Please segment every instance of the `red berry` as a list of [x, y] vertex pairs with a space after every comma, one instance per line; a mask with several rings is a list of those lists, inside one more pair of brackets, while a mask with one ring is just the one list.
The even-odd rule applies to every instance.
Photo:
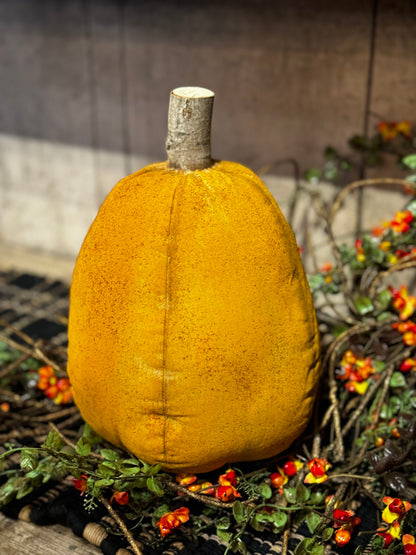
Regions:
[[297, 469], [295, 463], [292, 461], [287, 461], [283, 466], [283, 470], [288, 477], [292, 477], [293, 476], [297, 473]]

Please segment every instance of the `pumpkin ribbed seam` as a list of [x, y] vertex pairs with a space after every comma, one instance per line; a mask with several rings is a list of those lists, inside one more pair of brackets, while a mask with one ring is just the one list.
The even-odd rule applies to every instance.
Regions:
[[165, 310], [163, 328], [162, 364], [162, 416], [163, 420], [162, 437], [162, 462], [166, 463], [166, 442], [167, 420], [167, 380], [166, 371], [167, 349], [167, 339], [168, 317], [170, 298], [171, 294], [170, 289], [170, 267], [172, 235], [172, 224], [175, 201], [178, 184], [174, 190], [170, 208], [168, 229], [166, 259], [165, 288]]

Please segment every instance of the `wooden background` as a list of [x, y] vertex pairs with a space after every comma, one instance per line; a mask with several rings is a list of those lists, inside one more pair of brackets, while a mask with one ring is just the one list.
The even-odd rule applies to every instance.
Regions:
[[[297, 159], [303, 169], [322, 163], [322, 151], [329, 144], [345, 151], [347, 138], [356, 133], [373, 132], [378, 119], [414, 119], [416, 72], [416, 1], [407, 0], [209, 0], [0, 0], [0, 243], [74, 257], [99, 205], [117, 180], [151, 161], [165, 159], [164, 148], [169, 91], [179, 85], [201, 85], [216, 91], [213, 128], [213, 156], [242, 162], [255, 170], [288, 157]], [[275, 174], [290, 175], [291, 166], [282, 162], [272, 167]], [[279, 201], [281, 194], [278, 182], [270, 187]]]

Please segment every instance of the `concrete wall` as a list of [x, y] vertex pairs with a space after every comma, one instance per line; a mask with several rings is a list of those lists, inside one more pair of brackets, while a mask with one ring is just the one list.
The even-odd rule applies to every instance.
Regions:
[[[74, 257], [88, 227], [105, 195], [118, 179], [153, 160], [163, 159], [169, 91], [177, 86], [191, 84], [209, 87], [216, 92], [212, 140], [214, 157], [239, 161], [256, 170], [265, 164], [274, 164], [272, 172], [290, 176], [291, 166], [277, 161], [295, 157], [303, 169], [320, 163], [327, 143], [343, 150], [350, 135], [363, 132], [368, 111], [370, 132], [379, 119], [414, 119], [416, 3], [412, 0], [210, 0], [41, 0], [0, 0], [0, 242]], [[272, 179], [270, 187], [278, 200], [286, 195], [280, 189], [284, 183]]]

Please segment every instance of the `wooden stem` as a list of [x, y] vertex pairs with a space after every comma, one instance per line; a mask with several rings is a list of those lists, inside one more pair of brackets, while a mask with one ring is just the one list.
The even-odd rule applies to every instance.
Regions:
[[214, 93], [208, 89], [197, 87], [181, 87], [171, 91], [168, 120], [168, 132], [166, 146], [169, 166], [174, 169], [187, 170], [195, 170], [202, 169], [212, 166], [210, 147], [210, 140], [211, 122]]

